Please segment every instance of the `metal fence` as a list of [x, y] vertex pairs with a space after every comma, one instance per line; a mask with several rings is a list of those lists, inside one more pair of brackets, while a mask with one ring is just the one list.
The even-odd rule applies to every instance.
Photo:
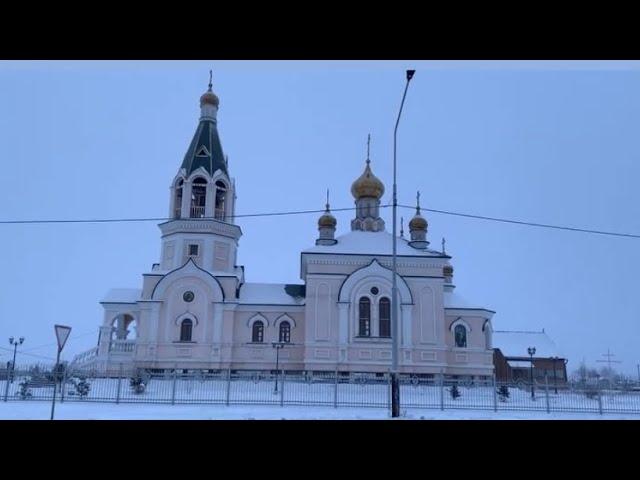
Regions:
[[[196, 371], [155, 374], [146, 371], [121, 369], [110, 377], [88, 370], [67, 370], [59, 373], [57, 398], [62, 402], [85, 402], [191, 404], [354, 407], [390, 408], [390, 377], [386, 374], [347, 374], [330, 372], [312, 375], [299, 372]], [[640, 414], [640, 385], [606, 388], [584, 384], [566, 384], [555, 386], [547, 382], [534, 384], [497, 382], [491, 379], [487, 381], [466, 381], [450, 379], [437, 375], [431, 378], [409, 377], [401, 379], [401, 408], [456, 409], [478, 409], [500, 411], [580, 412], [601, 414], [610, 413]], [[56, 379], [52, 370], [39, 367], [0, 372], [0, 398], [5, 401], [51, 400]]]

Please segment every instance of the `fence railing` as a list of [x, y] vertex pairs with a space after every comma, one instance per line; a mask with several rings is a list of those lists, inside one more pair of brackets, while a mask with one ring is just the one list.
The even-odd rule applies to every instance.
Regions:
[[[169, 373], [156, 374], [121, 367], [109, 376], [88, 370], [69, 368], [59, 374], [57, 385], [59, 401], [130, 403], [311, 406], [390, 408], [390, 377], [386, 374], [357, 375], [332, 372], [321, 374], [285, 373], [240, 371], [192, 371], [184, 374], [177, 370]], [[603, 389], [589, 385], [565, 384], [556, 389], [548, 382], [533, 385], [496, 382], [493, 378], [486, 381], [458, 381], [437, 375], [431, 378], [401, 378], [401, 408], [454, 409], [476, 409], [499, 411], [519, 411], [640, 414], [640, 387], [614, 388]], [[4, 401], [35, 400], [48, 400], [52, 398], [55, 379], [51, 371], [18, 369], [14, 372], [0, 371], [0, 398]]]

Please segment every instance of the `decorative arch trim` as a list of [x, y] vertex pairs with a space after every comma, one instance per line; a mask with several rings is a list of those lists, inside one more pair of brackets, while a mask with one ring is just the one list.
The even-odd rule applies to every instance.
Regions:
[[[207, 271], [199, 267], [193, 260], [193, 258], [189, 258], [185, 264], [167, 273], [155, 286], [151, 294], [151, 300], [155, 299], [156, 292], [163, 291], [168, 280], [172, 280], [181, 275], [189, 272], [194, 273], [205, 281], [209, 278], [213, 279], [219, 290], [222, 301], [225, 301], [225, 294], [221, 284], [216, 277]], [[158, 290], [161, 285], [162, 285], [162, 289]], [[181, 270], [185, 270], [182, 273]]]
[[288, 321], [291, 325], [292, 329], [297, 327], [295, 320], [287, 314], [284, 314], [280, 316], [275, 320], [274, 325], [275, 328], [279, 328], [280, 324], [284, 321]]
[[176, 325], [179, 326], [183, 323], [181, 322], [187, 319], [193, 321], [195, 327], [199, 324], [198, 320], [196, 316], [189, 312], [186, 312], [176, 317], [175, 322]]
[[252, 328], [254, 323], [258, 321], [262, 321], [264, 324], [265, 328], [269, 326], [269, 322], [267, 318], [261, 314], [258, 313], [249, 318], [247, 322], [247, 327]]
[[456, 326], [460, 325], [464, 326], [467, 331], [469, 332], [473, 331], [469, 325], [462, 317], [458, 317], [457, 319], [450, 324], [449, 330], [453, 333]]
[[492, 325], [490, 321], [490, 320], [486, 319], [484, 323], [483, 322], [482, 330], [484, 333], [487, 327], [492, 331]]
[[[338, 302], [349, 302], [353, 289], [363, 280], [370, 276], [376, 276], [390, 277], [391, 269], [383, 266], [374, 258], [369, 265], [360, 268], [351, 273], [343, 282], [339, 290], [338, 297]], [[403, 277], [396, 273], [396, 277], [398, 281], [398, 290], [400, 294], [401, 304], [413, 304], [413, 299], [411, 291]]]
[[138, 314], [135, 313], [130, 311], [123, 311], [117, 313], [111, 317], [109, 317], [110, 319], [108, 322], [108, 326], [112, 326], [119, 316], [124, 315], [128, 315], [132, 317], [133, 319], [132, 321], [137, 323], [139, 321]]
[[200, 177], [204, 178], [207, 182], [207, 184], [211, 183], [211, 176], [207, 170], [203, 167], [201, 166], [190, 174], [187, 178], [186, 181], [193, 183], [193, 182], [196, 178]]

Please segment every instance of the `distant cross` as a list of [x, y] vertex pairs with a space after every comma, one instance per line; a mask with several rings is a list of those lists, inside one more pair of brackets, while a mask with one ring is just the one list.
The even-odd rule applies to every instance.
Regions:
[[327, 189], [326, 202], [326, 210], [329, 211], [329, 189]]
[[367, 148], [367, 159], [366, 161], [368, 165], [370, 162], [370, 139], [371, 135], [369, 134], [368, 133]]
[[443, 254], [447, 253], [445, 251], [445, 244], [446, 242], [444, 236], [442, 239], [442, 252]]
[[403, 228], [403, 217], [401, 217], [400, 234], [400, 235], [402, 238], [404, 233]]
[[420, 193], [421, 192], [417, 191], [417, 205], [416, 203], [417, 214], [420, 214]]
[[602, 363], [606, 363], [608, 364], [609, 374], [610, 374], [612, 370], [611, 363], [623, 363], [620, 361], [612, 360], [610, 359], [616, 355], [612, 354], [611, 354], [609, 349], [608, 349], [606, 354], [602, 354], [602, 356], [607, 357], [607, 360], [596, 360], [596, 362]]
[[210, 74], [209, 85], [208, 84], [209, 90], [212, 90], [212, 70], [210, 70]]

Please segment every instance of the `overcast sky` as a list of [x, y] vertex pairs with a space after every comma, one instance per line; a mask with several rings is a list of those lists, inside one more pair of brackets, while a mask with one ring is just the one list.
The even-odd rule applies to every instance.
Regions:
[[[371, 133], [372, 170], [387, 186], [383, 204], [391, 201], [393, 128], [404, 86], [404, 68], [417, 68], [408, 94], [398, 136], [398, 203], [412, 205], [419, 189], [423, 207], [585, 228], [640, 234], [640, 134], [640, 62], [228, 62], [47, 62], [0, 62], [0, 153], [2, 177], [0, 220], [164, 217], [168, 215], [170, 182], [176, 174], [199, 120], [199, 97], [207, 88], [209, 67], [214, 69], [214, 90], [220, 98], [219, 131], [237, 187], [237, 214], [324, 208], [326, 188], [330, 188], [332, 208], [353, 207], [350, 185], [363, 171], [367, 133]], [[439, 249], [443, 235], [455, 269], [456, 293], [495, 311], [494, 330], [546, 330], [575, 369], [583, 358], [595, 367], [609, 348], [620, 369], [635, 376], [640, 358], [640, 299], [637, 276], [640, 265], [640, 240], [509, 225], [426, 212], [431, 246]], [[103, 311], [98, 302], [113, 287], [141, 288], [142, 277], [160, 257], [160, 232], [155, 222], [108, 224], [0, 225], [0, 362], [10, 359], [8, 336], [26, 336], [21, 352], [55, 358], [55, 322], [74, 327], [63, 358], [95, 346]], [[312, 245], [317, 235], [317, 214], [238, 220], [242, 230], [238, 260], [245, 268], [247, 281], [300, 283], [300, 251]], [[348, 232], [352, 212], [337, 213], [338, 235]], [[391, 231], [391, 209], [381, 211]], [[18, 362], [45, 360], [21, 355]], [[406, 224], [413, 212], [401, 209]]]

